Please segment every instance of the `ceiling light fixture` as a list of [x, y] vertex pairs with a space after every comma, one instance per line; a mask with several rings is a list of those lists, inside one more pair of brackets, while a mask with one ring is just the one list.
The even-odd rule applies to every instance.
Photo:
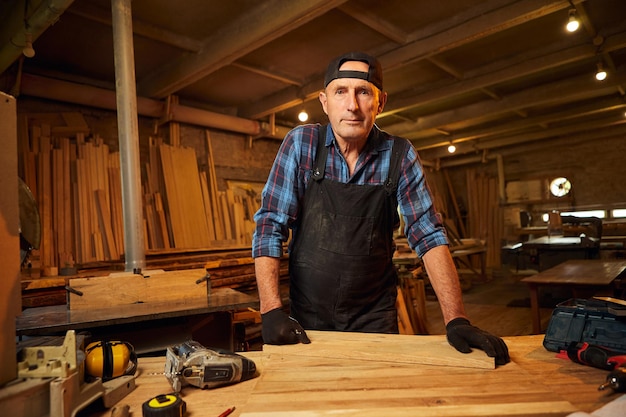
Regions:
[[595, 75], [596, 80], [601, 81], [605, 80], [607, 77], [607, 72], [605, 71], [601, 62], [598, 62], [597, 67], [597, 71]]
[[299, 118], [300, 122], [305, 122], [307, 121], [309, 116], [306, 110], [301, 110], [298, 115], [298, 120]]
[[28, 58], [31, 58], [35, 56], [35, 51], [32, 44], [32, 33], [28, 32], [25, 32], [25, 44], [22, 50], [23, 55]]
[[447, 149], [450, 154], [454, 153], [456, 151], [456, 147], [455, 145], [451, 143], [448, 147]]
[[569, 16], [568, 21], [566, 25], [566, 30], [570, 32], [574, 32], [578, 30], [580, 26], [580, 23], [577, 17], [576, 9], [570, 9], [569, 12]]

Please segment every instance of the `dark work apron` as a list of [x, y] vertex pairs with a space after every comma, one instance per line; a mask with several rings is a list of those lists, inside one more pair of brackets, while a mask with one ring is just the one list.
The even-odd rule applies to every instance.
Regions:
[[328, 149], [325, 145], [325, 127], [321, 127], [318, 137], [317, 153], [312, 177], [305, 192], [297, 231], [290, 256], [290, 284], [291, 314], [306, 329], [390, 333], [398, 333], [397, 316], [395, 305], [397, 293], [397, 275], [392, 259], [395, 248], [393, 242], [393, 233], [399, 222], [397, 207], [396, 191], [401, 159], [404, 152], [404, 142], [395, 140], [388, 178], [382, 185], [366, 185], [348, 184], [324, 179], [324, 175]]

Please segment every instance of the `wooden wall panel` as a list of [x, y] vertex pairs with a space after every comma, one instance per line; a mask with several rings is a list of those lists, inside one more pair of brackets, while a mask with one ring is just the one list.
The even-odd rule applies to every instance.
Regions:
[[0, 385], [17, 378], [15, 334], [15, 317], [21, 313], [20, 283], [19, 221], [18, 195], [17, 132], [16, 104], [14, 98], [0, 92], [0, 223], [0, 264], [2, 268], [0, 275], [0, 284], [2, 288], [0, 292], [0, 360]]

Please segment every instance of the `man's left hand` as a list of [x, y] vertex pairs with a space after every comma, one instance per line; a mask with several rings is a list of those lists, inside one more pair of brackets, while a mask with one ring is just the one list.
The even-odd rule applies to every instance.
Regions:
[[504, 365], [510, 361], [508, 349], [504, 341], [500, 338], [476, 327], [470, 324], [469, 320], [460, 317], [452, 320], [446, 325], [447, 338], [449, 343], [460, 352], [464, 353], [468, 353], [472, 351], [472, 347], [485, 351], [488, 356], [495, 358], [496, 365]]

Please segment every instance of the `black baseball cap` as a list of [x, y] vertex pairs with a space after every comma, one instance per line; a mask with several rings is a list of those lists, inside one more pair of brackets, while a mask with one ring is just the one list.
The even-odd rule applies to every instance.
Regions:
[[[327, 68], [326, 75], [325, 73], [324, 88], [332, 81], [339, 78], [353, 78], [362, 79], [370, 82], [382, 91], [383, 89], [383, 78], [382, 67], [379, 61], [374, 57], [368, 54], [361, 52], [349, 52], [338, 57], [331, 61]], [[368, 64], [369, 68], [369, 72], [356, 71], [352, 70], [346, 71], [340, 71], [339, 68], [347, 61], [360, 61]]]

